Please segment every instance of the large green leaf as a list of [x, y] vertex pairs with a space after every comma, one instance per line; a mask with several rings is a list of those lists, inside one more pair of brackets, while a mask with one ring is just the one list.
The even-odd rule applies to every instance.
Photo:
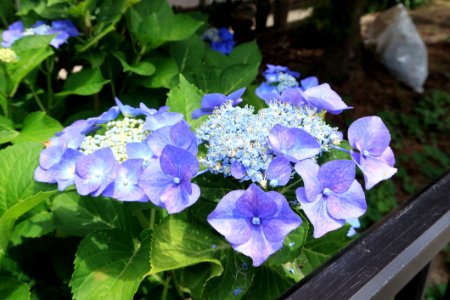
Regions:
[[40, 192], [34, 195], [25, 198], [11, 207], [6, 210], [0, 217], [0, 249], [5, 250], [9, 242], [10, 237], [15, 223], [18, 218], [30, 210], [56, 193], [55, 191], [50, 191], [46, 192]]
[[114, 229], [95, 232], [85, 237], [79, 246], [75, 260], [75, 271], [70, 282], [74, 299], [132, 299], [138, 288], [140, 283], [144, 279], [150, 268], [150, 258], [149, 258], [152, 236], [151, 231], [144, 231], [140, 240], [135, 240], [127, 233], [123, 231]]
[[254, 299], [263, 300], [269, 300], [276, 299], [280, 296], [296, 282], [286, 275], [284, 268], [281, 266], [260, 266], [257, 270], [251, 287], [243, 299], [247, 299], [250, 300]]
[[171, 89], [175, 87], [177, 83], [177, 76], [179, 73], [178, 67], [175, 61], [171, 58], [160, 56], [156, 56], [148, 59], [148, 61], [154, 65], [156, 69], [155, 73], [148, 78], [141, 79], [138, 83], [146, 87], [153, 88], [157, 88], [162, 87]]
[[35, 112], [28, 115], [24, 121], [20, 134], [11, 141], [16, 144], [26, 142], [39, 142], [43, 143], [52, 137], [55, 133], [60, 132], [63, 128], [59, 122], [42, 112]]
[[212, 231], [209, 227], [203, 226], [193, 221], [188, 222], [173, 216], [170, 216], [156, 228], [154, 233], [151, 260], [151, 274], [185, 267], [201, 263], [211, 263], [215, 264], [220, 268], [222, 268], [220, 261], [215, 257], [217, 252], [226, 249], [230, 246], [216, 235]]
[[34, 213], [32, 216], [21, 221], [16, 222], [13, 232], [10, 239], [12, 244], [15, 245], [22, 243], [22, 238], [37, 238], [49, 233], [54, 230], [53, 219], [53, 214], [44, 210], [38, 213]]
[[119, 21], [122, 17], [122, 15], [126, 12], [128, 8], [135, 4], [139, 2], [139, 0], [103, 0], [98, 2], [93, 8], [94, 9], [92, 13], [96, 17], [99, 22], [110, 23], [115, 23]]
[[132, 234], [139, 232], [139, 226], [137, 219], [124, 203], [118, 201], [110, 198], [82, 196], [73, 191], [59, 194], [55, 198], [52, 204], [51, 209], [54, 214], [55, 227], [68, 235], [83, 236], [95, 231], [103, 229], [121, 229]]
[[166, 0], [153, 0], [151, 1], [142, 1], [128, 10], [127, 17], [128, 26], [134, 37], [138, 40], [140, 44], [150, 48], [154, 48], [168, 41], [176, 41], [184, 39], [191, 35], [201, 26], [202, 22], [197, 21], [190, 17], [184, 14], [175, 15]]
[[196, 128], [201, 122], [200, 118], [196, 120], [192, 119], [192, 111], [196, 109], [201, 107], [202, 93], [198, 88], [191, 84], [181, 75], [180, 76], [179, 84], [176, 88], [172, 89], [168, 95], [167, 104], [171, 109], [171, 111], [179, 112], [183, 114], [186, 121], [190, 124], [192, 128]]
[[344, 248], [351, 240], [351, 239], [346, 236], [350, 226], [345, 226], [340, 229], [328, 233], [321, 238], [315, 239], [311, 236], [309, 236], [302, 250], [301, 261], [302, 262], [301, 271], [306, 275], [310, 273], [329, 259], [340, 250]]
[[56, 94], [56, 96], [63, 97], [70, 95], [84, 95], [82, 96], [97, 94], [102, 88], [106, 84], [110, 81], [104, 79], [99, 69], [84, 69], [79, 72], [70, 75], [66, 81], [63, 87], [63, 91]]
[[33, 143], [22, 143], [8, 147], [0, 151], [0, 215], [20, 201], [30, 196], [35, 195], [38, 191], [48, 189], [48, 185], [36, 183], [34, 179], [34, 171], [39, 162], [39, 155], [43, 148], [43, 145], [39, 143]]
[[244, 296], [251, 286], [257, 269], [251, 267], [248, 262], [244, 262], [241, 258], [232, 248], [223, 253], [221, 260], [224, 270], [220, 277], [215, 277], [207, 281], [202, 292], [204, 299], [240, 299]]
[[235, 91], [240, 88], [245, 87], [251, 84], [256, 77], [258, 73], [259, 68], [259, 64], [233, 64], [222, 71], [220, 75], [221, 90], [223, 94], [228, 94]]
[[37, 67], [40, 66], [43, 61], [54, 53], [49, 44], [53, 37], [54, 36], [35, 36], [26, 36], [16, 41], [13, 45], [11, 49], [14, 50], [19, 58], [18, 62], [9, 64], [7, 66], [8, 73], [12, 81], [12, 87], [8, 94], [13, 97], [21, 81]]
[[0, 277], [0, 299], [17, 300], [26, 300], [31, 298], [30, 287], [26, 283], [20, 282], [15, 279], [11, 278]]
[[6, 143], [11, 141], [20, 134], [19, 133], [19, 132], [3, 124], [0, 124], [0, 144]]

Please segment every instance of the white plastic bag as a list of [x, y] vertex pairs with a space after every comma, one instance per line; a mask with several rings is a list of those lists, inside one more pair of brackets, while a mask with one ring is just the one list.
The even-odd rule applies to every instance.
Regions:
[[376, 52], [381, 62], [396, 78], [409, 86], [416, 92], [423, 92], [423, 86], [428, 74], [428, 57], [426, 47], [415, 27], [405, 7], [400, 4], [390, 9], [380, 13], [368, 29], [366, 42], [376, 44]]

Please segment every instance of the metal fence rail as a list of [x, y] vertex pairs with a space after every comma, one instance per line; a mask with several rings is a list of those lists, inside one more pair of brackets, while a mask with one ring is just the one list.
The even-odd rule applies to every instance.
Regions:
[[395, 295], [395, 299], [419, 299], [423, 297], [425, 283], [431, 261], [444, 246], [450, 242], [450, 172], [447, 172], [444, 176], [426, 188], [412, 199], [377, 223], [340, 253], [323, 266], [308, 276], [284, 294], [280, 299], [334, 299], [392, 299]]

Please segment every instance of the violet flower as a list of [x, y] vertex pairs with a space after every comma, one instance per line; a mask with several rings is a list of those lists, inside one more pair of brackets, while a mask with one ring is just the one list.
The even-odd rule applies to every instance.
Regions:
[[191, 179], [196, 175], [199, 169], [199, 164], [196, 158], [188, 151], [171, 145], [167, 145], [162, 152], [160, 158], [151, 161], [142, 173], [139, 179], [138, 184], [153, 204], [166, 209], [169, 214], [178, 213], [195, 203], [198, 199], [200, 195], [200, 189], [197, 184], [191, 183]]
[[255, 184], [251, 184], [247, 190], [237, 190], [230, 192], [223, 197], [215, 209], [208, 217], [208, 221], [211, 226], [221, 234], [222, 234], [235, 250], [244, 254], [252, 258], [254, 267], [260, 266], [272, 254], [281, 248], [285, 237], [293, 230], [300, 226], [301, 222], [301, 218], [291, 210], [285, 197], [279, 193], [273, 191], [265, 192]]
[[352, 107], [347, 106], [342, 100], [340, 96], [334, 91], [333, 91], [329, 85], [325, 83], [320, 85], [314, 86], [307, 89], [303, 92], [304, 101], [310, 105], [316, 107], [320, 110], [325, 110], [332, 114], [338, 114], [347, 109], [351, 109]]
[[349, 160], [334, 160], [326, 163], [320, 167], [316, 163], [311, 160], [305, 160], [295, 164], [295, 169], [302, 178], [304, 182], [304, 187], [300, 187], [296, 191], [297, 200], [299, 201], [304, 212], [314, 227], [314, 237], [318, 238], [329, 232], [344, 226], [346, 220], [359, 217], [364, 214], [367, 208], [364, 192], [361, 186], [355, 179], [355, 164]]
[[233, 106], [235, 106], [242, 102], [242, 96], [247, 88], [242, 88], [226, 96], [222, 94], [218, 93], [207, 94], [203, 96], [201, 103], [201, 108], [197, 109], [192, 112], [192, 118], [197, 119], [204, 115], [212, 114], [215, 108], [218, 108], [227, 102], [231, 100]]
[[291, 162], [297, 162], [314, 156], [320, 153], [320, 145], [314, 137], [304, 130], [297, 128], [291, 128], [277, 124], [271, 129], [268, 139], [269, 145], [275, 155], [283, 156]]
[[147, 109], [147, 115], [146, 120], [144, 125], [144, 129], [147, 130], [154, 131], [160, 128], [167, 126], [171, 126], [175, 124], [184, 119], [184, 117], [181, 113], [173, 112], [168, 112], [169, 106], [162, 106], [158, 111], [154, 112], [150, 109], [148, 109], [145, 105], [141, 105], [141, 110]]
[[351, 124], [348, 130], [348, 139], [353, 148], [359, 152], [352, 151], [351, 156], [353, 160], [359, 167], [362, 171], [365, 179], [365, 188], [369, 189], [381, 181], [389, 178], [397, 172], [397, 169], [393, 167], [395, 163], [395, 158], [392, 150], [389, 146], [391, 138], [389, 131], [380, 118], [376, 116], [371, 116], [358, 119]]

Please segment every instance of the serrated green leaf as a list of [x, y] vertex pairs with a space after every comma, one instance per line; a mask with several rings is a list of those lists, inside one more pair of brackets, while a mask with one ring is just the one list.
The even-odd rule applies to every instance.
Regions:
[[244, 43], [235, 47], [229, 56], [229, 60], [234, 64], [246, 64], [257, 65], [259, 69], [259, 66], [262, 59], [262, 55], [255, 40], [251, 42]]
[[185, 119], [191, 126], [194, 130], [201, 122], [200, 118], [196, 120], [192, 119], [192, 111], [196, 109], [201, 107], [201, 102], [203, 94], [198, 88], [191, 84], [180, 74], [179, 84], [176, 88], [172, 89], [168, 95], [167, 104], [171, 109], [171, 111], [179, 112], [183, 114]]
[[53, 137], [55, 133], [60, 132], [63, 128], [59, 122], [42, 112], [35, 112], [28, 115], [24, 121], [20, 134], [11, 141], [15, 144], [26, 142], [39, 142], [43, 143]]
[[172, 216], [170, 216], [156, 228], [154, 233], [151, 260], [151, 274], [155, 274], [159, 272], [181, 268], [201, 263], [212, 263], [217, 265], [222, 268], [220, 261], [215, 257], [216, 253], [229, 247], [229, 245], [212, 232], [210, 228], [191, 221], [187, 222]]
[[16, 280], [12, 278], [0, 277], [0, 299], [17, 300], [26, 300], [31, 298], [30, 287], [25, 283]]
[[97, 94], [102, 88], [106, 84], [110, 81], [104, 79], [99, 69], [84, 69], [79, 72], [70, 75], [66, 81], [63, 87], [63, 91], [56, 94], [56, 96], [60, 97], [64, 97], [70, 95], [81, 95], [83, 96]]
[[147, 61], [142, 61], [132, 65], [130, 65], [127, 63], [125, 55], [121, 52], [117, 52], [113, 54], [120, 62], [125, 72], [127, 71], [138, 74], [138, 75], [147, 76], [152, 75], [155, 71], [156, 70], [155, 66], [151, 63]]
[[48, 190], [48, 186], [34, 181], [34, 171], [39, 162], [39, 155], [43, 148], [43, 145], [39, 143], [22, 143], [16, 145], [10, 146], [0, 151], [0, 215], [20, 201], [30, 196], [34, 195], [39, 191]]
[[99, 22], [110, 23], [115, 23], [119, 21], [122, 17], [122, 15], [126, 12], [128, 8], [135, 4], [139, 2], [139, 0], [104, 0], [97, 4], [93, 13]]
[[220, 80], [222, 88], [221, 89], [225, 95], [233, 92], [243, 87], [245, 87], [251, 84], [258, 74], [259, 66], [258, 64], [235, 64], [223, 70], [220, 76]]
[[150, 267], [150, 261], [149, 257], [151, 244], [152, 235], [150, 231], [143, 232], [141, 240], [134, 240], [131, 235], [123, 231], [115, 229], [109, 229], [95, 232], [85, 237], [79, 246], [75, 260], [75, 271], [69, 285], [72, 286], [73, 299], [132, 299], [138, 288], [140, 283], [148, 272]]
[[253, 280], [253, 283], [246, 295], [242, 298], [250, 300], [252, 299], [265, 300], [269, 300], [276, 299], [280, 296], [296, 282], [285, 275], [285, 271], [282, 266], [272, 266], [270, 267], [265, 265], [257, 268], [255, 276]]
[[19, 133], [19, 132], [15, 130], [14, 130], [7, 126], [3, 124], [0, 124], [0, 144], [6, 143], [11, 141], [20, 134]]
[[15, 204], [11, 207], [6, 210], [0, 217], [0, 248], [5, 250], [9, 242], [10, 237], [15, 223], [18, 218], [30, 210], [56, 193], [56, 191], [50, 191], [48, 192], [40, 192], [34, 195], [25, 198]]
[[81, 196], [72, 191], [59, 194], [55, 197], [51, 207], [54, 217], [55, 227], [68, 235], [83, 236], [98, 230], [119, 228], [131, 234], [136, 234], [140, 228], [136, 218], [130, 210], [126, 208], [124, 203], [109, 198]]
[[197, 69], [200, 63], [205, 55], [207, 45], [197, 36], [193, 36], [189, 38], [182, 41], [176, 42], [171, 43], [169, 48], [170, 56], [174, 59], [178, 66], [180, 73], [191, 70], [195, 67]]
[[207, 281], [202, 292], [204, 299], [241, 299], [247, 292], [251, 286], [257, 269], [251, 267], [248, 263], [243, 261], [233, 249], [229, 249], [223, 253], [221, 260], [224, 270], [220, 277], [215, 277]]

